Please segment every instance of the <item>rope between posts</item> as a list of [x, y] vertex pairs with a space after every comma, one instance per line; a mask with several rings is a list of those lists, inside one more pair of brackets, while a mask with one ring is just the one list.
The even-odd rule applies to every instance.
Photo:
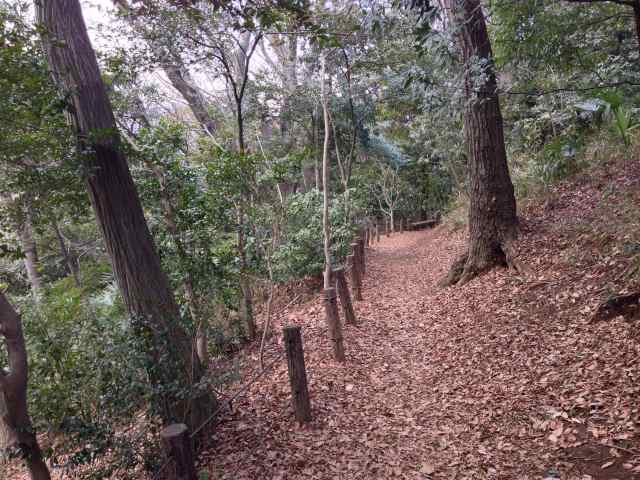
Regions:
[[[214, 420], [215, 420], [220, 412], [226, 407], [230, 407], [233, 401], [235, 400], [248, 390], [250, 386], [251, 386], [273, 367], [283, 356], [285, 352], [278, 352], [273, 359], [250, 380], [241, 386], [242, 387], [231, 396], [221, 401], [219, 407], [199, 426], [188, 436], [192, 439]], [[163, 472], [169, 465], [173, 461], [169, 457], [155, 474], [153, 478], [157, 480]]]
[[[192, 439], [214, 420], [215, 420], [224, 407], [231, 407], [232, 402], [244, 393], [279, 361], [283, 356], [285, 352], [279, 351], [271, 361], [247, 382], [240, 387], [233, 395], [221, 401], [219, 406], [205, 421], [188, 436]], [[152, 479], [157, 480], [163, 472], [169, 465], [173, 461], [169, 457], [156, 473]], [[300, 296], [300, 294], [275, 314], [273, 314], [273, 318], [280, 317], [290, 305], [294, 303]], [[343, 268], [346, 275], [353, 270], [354, 265], [350, 264]], [[247, 453], [246, 458], [255, 451], [255, 447]], [[239, 470], [240, 466], [235, 470], [234, 474]]]
[[[231, 396], [221, 401], [219, 407], [199, 426], [188, 436], [192, 439], [216, 418], [225, 406], [230, 407], [233, 401], [234, 401], [252, 385], [273, 367], [274, 364], [282, 358], [285, 352], [281, 351], [275, 354], [275, 357], [250, 380], [241, 386], [239, 390]], [[277, 318], [283, 315], [286, 310], [302, 296], [298, 295], [277, 312], [273, 314], [272, 318]], [[153, 479], [157, 480], [173, 460], [169, 457], [162, 465], [158, 471], [154, 474]]]

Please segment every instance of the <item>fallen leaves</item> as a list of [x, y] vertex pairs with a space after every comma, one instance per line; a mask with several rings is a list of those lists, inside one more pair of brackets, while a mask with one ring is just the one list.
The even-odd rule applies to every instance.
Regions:
[[[589, 325], [604, 289], [623, 290], [616, 283], [626, 268], [620, 250], [600, 255], [595, 249], [603, 246], [575, 227], [594, 218], [599, 194], [591, 185], [559, 189], [553, 210], [534, 206], [526, 212], [520, 248], [523, 260], [537, 271], [529, 281], [496, 269], [460, 288], [438, 289], [436, 284], [465, 245], [464, 233], [449, 233], [442, 229], [393, 235], [367, 251], [369, 262], [363, 290], [364, 302], [354, 302], [360, 324], [343, 328], [348, 361], [342, 366], [332, 362], [320, 298], [289, 311], [287, 321], [302, 325], [314, 422], [301, 428], [293, 422], [285, 363], [253, 386], [214, 433], [202, 462], [225, 479], [285, 478], [290, 479], [470, 479], [561, 478], [566, 480], [636, 478], [640, 473], [639, 434], [640, 363], [639, 326], [620, 318]], [[254, 368], [249, 349], [239, 355], [244, 370]], [[279, 352], [281, 339], [275, 337], [270, 348]]]
[[423, 463], [420, 469], [420, 473], [427, 475], [432, 475], [434, 474], [436, 470], [434, 466], [432, 464], [428, 463]]

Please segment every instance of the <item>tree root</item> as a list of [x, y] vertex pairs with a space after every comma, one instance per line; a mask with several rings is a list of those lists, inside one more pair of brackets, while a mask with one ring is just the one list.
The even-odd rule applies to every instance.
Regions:
[[595, 322], [609, 320], [618, 316], [622, 316], [628, 319], [637, 318], [640, 314], [640, 291], [625, 295], [618, 295], [608, 299], [599, 305], [596, 311], [593, 315], [590, 321]]
[[463, 274], [468, 257], [468, 252], [466, 252], [459, 257], [459, 258], [455, 260], [450, 269], [448, 273], [443, 279], [438, 282], [438, 287], [445, 288], [451, 286], [455, 284], [459, 281]]
[[492, 254], [477, 258], [471, 257], [469, 251], [466, 252], [456, 259], [452, 265], [448, 273], [438, 284], [442, 288], [454, 285], [461, 286], [484, 273], [497, 266], [506, 267], [512, 272], [521, 273], [526, 275], [530, 272], [525, 264], [517, 259], [517, 253], [513, 241], [508, 241], [500, 245]]

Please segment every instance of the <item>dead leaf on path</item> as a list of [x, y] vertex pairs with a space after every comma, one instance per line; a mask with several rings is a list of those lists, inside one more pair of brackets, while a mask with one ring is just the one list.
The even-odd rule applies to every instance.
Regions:
[[432, 475], [436, 470], [434, 466], [432, 464], [428, 463], [423, 463], [420, 470], [420, 473], [427, 475]]

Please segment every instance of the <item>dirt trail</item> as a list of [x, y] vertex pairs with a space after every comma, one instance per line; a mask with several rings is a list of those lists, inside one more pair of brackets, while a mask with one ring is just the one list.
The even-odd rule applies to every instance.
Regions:
[[[635, 453], [638, 411], [634, 399], [638, 377], [638, 353], [637, 328], [620, 320], [596, 326], [588, 325], [588, 308], [580, 315], [576, 301], [582, 294], [557, 290], [553, 284], [574, 273], [551, 270], [554, 264], [544, 252], [558, 247], [540, 230], [524, 239], [525, 250], [535, 250], [539, 278], [524, 280], [505, 271], [496, 270], [460, 288], [442, 290], [435, 286], [464, 244], [461, 234], [451, 234], [441, 229], [392, 235], [369, 250], [367, 275], [364, 284], [364, 301], [356, 303], [359, 326], [345, 326], [346, 364], [332, 362], [319, 299], [292, 311], [277, 324], [293, 323], [302, 325], [314, 420], [310, 426], [298, 427], [292, 421], [285, 362], [281, 362], [240, 400], [220, 426], [203, 461], [214, 478], [245, 479], [384, 479], [388, 478], [531, 479], [559, 474], [563, 479], [614, 478], [639, 478]], [[243, 368], [256, 365], [256, 351], [252, 350], [243, 353]], [[273, 338], [272, 351], [280, 351], [281, 338]], [[622, 449], [610, 449], [600, 444], [615, 441]]]

